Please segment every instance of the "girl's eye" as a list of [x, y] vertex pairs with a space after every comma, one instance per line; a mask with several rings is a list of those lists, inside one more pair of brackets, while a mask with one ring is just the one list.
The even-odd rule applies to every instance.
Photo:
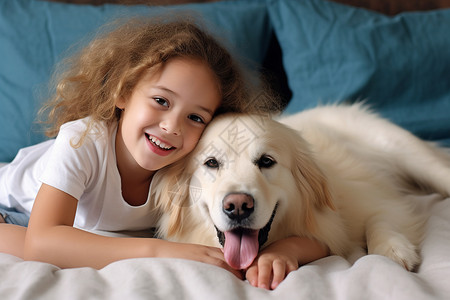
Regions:
[[201, 117], [197, 115], [189, 115], [188, 118], [194, 121], [195, 122], [196, 122], [200, 123], [205, 124], [205, 122], [202, 117]]
[[169, 105], [168, 101], [163, 98], [157, 97], [154, 98], [154, 99], [156, 103], [158, 103], [160, 105], [168, 107]]

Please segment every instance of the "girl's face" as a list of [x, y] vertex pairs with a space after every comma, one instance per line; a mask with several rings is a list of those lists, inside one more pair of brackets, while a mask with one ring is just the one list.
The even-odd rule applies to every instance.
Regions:
[[212, 119], [214, 113], [220, 104], [221, 98], [218, 83], [214, 74], [203, 62], [193, 59], [175, 58], [166, 62], [158, 72], [148, 72], [137, 84], [129, 98], [118, 101], [117, 107], [123, 109], [120, 120], [116, 140], [116, 153], [119, 167], [127, 165], [131, 167], [136, 164], [148, 171], [155, 171], [176, 161], [183, 157], [193, 150], [206, 126]]

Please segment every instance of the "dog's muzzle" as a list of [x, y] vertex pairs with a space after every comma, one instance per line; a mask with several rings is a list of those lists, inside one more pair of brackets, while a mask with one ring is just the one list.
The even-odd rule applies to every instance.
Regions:
[[224, 255], [227, 262], [230, 266], [236, 269], [245, 269], [249, 267], [258, 254], [260, 247], [267, 241], [269, 232], [278, 207], [278, 202], [274, 208], [271, 217], [265, 226], [260, 229], [255, 229], [251, 228], [249, 219], [254, 211], [255, 200], [249, 194], [231, 194], [226, 196], [223, 201], [223, 212], [229, 219], [229, 223], [233, 229], [223, 232], [216, 227], [217, 235], [220, 243], [224, 248]]

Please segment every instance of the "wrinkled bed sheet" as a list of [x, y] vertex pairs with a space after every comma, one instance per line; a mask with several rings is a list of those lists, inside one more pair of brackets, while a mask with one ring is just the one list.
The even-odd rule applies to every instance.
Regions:
[[408, 272], [398, 265], [384, 257], [372, 255], [360, 257], [353, 265], [342, 258], [333, 256], [322, 259], [305, 266], [290, 274], [282, 284], [274, 291], [267, 291], [252, 287], [247, 282], [237, 279], [231, 273], [213, 266], [187, 260], [150, 258], [132, 259], [115, 262], [100, 270], [95, 270], [90, 268], [62, 269], [49, 264], [36, 262], [26, 262], [16, 257], [0, 253], [0, 299], [182, 299], [292, 299], [426, 299], [450, 299], [450, 198], [444, 199], [437, 195], [413, 197], [420, 203], [420, 208], [431, 212], [422, 251], [423, 262], [417, 273]]

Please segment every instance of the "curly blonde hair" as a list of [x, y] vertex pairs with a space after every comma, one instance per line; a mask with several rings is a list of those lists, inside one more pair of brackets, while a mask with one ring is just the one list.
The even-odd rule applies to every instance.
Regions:
[[118, 99], [128, 99], [137, 83], [149, 69], [160, 66], [171, 58], [182, 57], [198, 59], [206, 63], [217, 77], [222, 98], [222, 102], [216, 113], [235, 112], [269, 111], [275, 107], [271, 97], [260, 97], [250, 105], [250, 99], [255, 99], [251, 87], [251, 80], [244, 80], [244, 73], [226, 49], [215, 38], [200, 27], [197, 20], [187, 16], [163, 16], [159, 18], [135, 18], [115, 26], [114, 30], [99, 35], [94, 39], [76, 55], [64, 60], [61, 66], [63, 71], [54, 76], [54, 95], [43, 107], [40, 112], [48, 126], [46, 133], [49, 137], [56, 136], [61, 125], [67, 122], [90, 116], [92, 122], [104, 121], [110, 124], [120, 119], [120, 113], [116, 107]]

